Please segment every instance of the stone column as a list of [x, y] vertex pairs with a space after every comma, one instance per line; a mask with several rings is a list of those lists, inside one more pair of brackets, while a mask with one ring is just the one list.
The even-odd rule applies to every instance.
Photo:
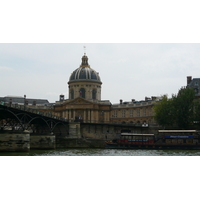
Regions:
[[91, 110], [91, 122], [95, 121], [94, 120], [93, 114], [93, 110]]
[[83, 122], [86, 122], [86, 114], [87, 110], [85, 110], [83, 111], [84, 115], [83, 118]]
[[91, 110], [86, 111], [88, 112], [88, 122], [91, 122], [91, 114], [90, 116]]
[[69, 121], [71, 121], [71, 110], [69, 110]]

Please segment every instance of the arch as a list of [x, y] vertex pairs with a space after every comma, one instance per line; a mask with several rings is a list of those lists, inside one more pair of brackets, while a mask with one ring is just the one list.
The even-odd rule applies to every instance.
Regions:
[[48, 120], [47, 122], [44, 118], [40, 117], [35, 117], [31, 119], [28, 123], [28, 125], [32, 123], [30, 122], [32, 122], [37, 119], [40, 119], [44, 121], [48, 127], [51, 132], [51, 128], [49, 124], [48, 125]]
[[83, 88], [82, 87], [79, 91], [80, 97], [85, 98], [85, 89]]
[[24, 126], [22, 122], [18, 116], [14, 113], [8, 109], [6, 111], [10, 113], [16, 118], [23, 130], [24, 130]]
[[19, 117], [21, 116], [21, 118], [18, 118], [22, 121], [26, 121], [24, 120], [27, 119], [27, 117], [30, 119], [32, 119], [31, 115], [30, 115], [26, 113], [17, 113], [19, 114], [15, 114]]
[[51, 131], [53, 132], [53, 131], [56, 127], [58, 124], [62, 124], [64, 126], [68, 128], [69, 127], [65, 124], [61, 122], [57, 122], [53, 127]]

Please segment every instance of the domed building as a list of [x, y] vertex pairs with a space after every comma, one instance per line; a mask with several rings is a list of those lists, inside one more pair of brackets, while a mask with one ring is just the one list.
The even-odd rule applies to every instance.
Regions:
[[101, 87], [102, 83], [98, 72], [95, 71], [88, 63], [88, 58], [85, 53], [82, 58], [82, 62], [79, 68], [76, 69], [71, 73], [68, 84], [68, 99], [64, 99], [64, 95], [60, 95], [60, 101], [56, 102], [54, 109], [55, 114], [60, 117], [66, 118], [71, 122], [80, 122], [91, 123], [108, 122], [110, 119], [110, 115], [111, 105], [110, 101], [101, 101]]
[[[98, 72], [91, 68], [88, 62], [88, 58], [85, 53], [82, 57], [81, 65], [72, 72], [69, 78], [68, 85], [68, 99], [64, 99], [64, 95], [60, 95], [60, 101], [57, 101], [53, 109], [53, 114], [66, 119], [69, 120], [70, 127], [69, 132], [75, 135], [78, 126], [81, 133], [86, 137], [98, 137], [92, 134], [102, 134], [120, 133], [122, 131], [129, 131], [134, 132], [135, 125], [139, 125], [139, 127], [145, 125], [145, 127], [149, 124], [154, 124], [154, 118], [153, 107], [155, 102], [157, 101], [155, 97], [149, 98], [146, 97], [144, 101], [136, 101], [133, 99], [129, 102], [124, 102], [120, 99], [120, 103], [112, 105], [109, 100], [101, 100], [101, 90], [102, 82]], [[78, 122], [83, 122], [81, 126]]]
[[76, 69], [71, 75], [68, 83], [69, 85], [69, 99], [74, 99], [78, 97], [81, 97], [88, 100], [101, 100], [101, 87], [102, 83], [99, 74], [93, 69], [92, 69], [88, 63], [88, 58], [85, 53], [84, 56], [82, 58], [82, 62], [79, 68]]

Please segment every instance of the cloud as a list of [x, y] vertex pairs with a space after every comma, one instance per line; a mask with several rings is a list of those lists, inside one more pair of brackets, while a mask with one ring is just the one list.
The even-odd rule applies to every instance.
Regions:
[[3, 66], [0, 66], [0, 71], [14, 71], [12, 68]]

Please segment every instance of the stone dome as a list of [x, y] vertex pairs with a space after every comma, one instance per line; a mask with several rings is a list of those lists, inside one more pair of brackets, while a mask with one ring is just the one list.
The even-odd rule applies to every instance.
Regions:
[[98, 72], [97, 72], [89, 66], [88, 61], [88, 57], [84, 54], [83, 58], [82, 56], [82, 61], [81, 66], [74, 71], [73, 72], [70, 77], [69, 82], [69, 83], [73, 82], [82, 81], [89, 81], [101, 83], [101, 80]]

